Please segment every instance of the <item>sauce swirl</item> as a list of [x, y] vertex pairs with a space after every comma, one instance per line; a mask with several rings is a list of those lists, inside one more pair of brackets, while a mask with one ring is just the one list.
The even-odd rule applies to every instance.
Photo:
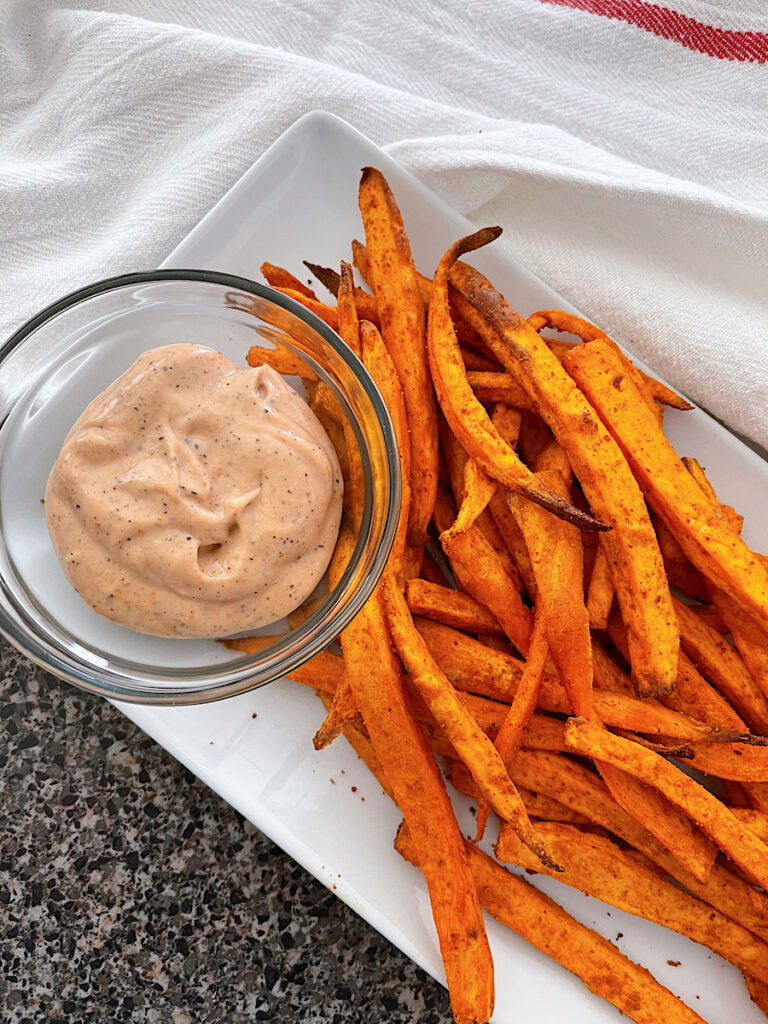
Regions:
[[165, 637], [220, 637], [270, 624], [294, 610], [310, 595], [327, 568], [339, 530], [343, 486], [337, 457], [329, 438], [305, 401], [270, 366], [243, 370], [218, 352], [195, 344], [175, 344], [148, 351], [88, 406], [69, 432], [50, 475], [46, 491], [47, 523], [56, 554], [76, 591], [98, 614], [137, 631]]

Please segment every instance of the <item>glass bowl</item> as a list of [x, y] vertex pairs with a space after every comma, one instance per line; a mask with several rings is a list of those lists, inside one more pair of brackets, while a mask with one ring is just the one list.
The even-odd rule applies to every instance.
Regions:
[[[400, 498], [400, 478], [396, 442], [387, 409], [364, 366], [323, 321], [295, 301], [270, 288], [239, 277], [199, 270], [161, 270], [106, 279], [51, 304], [16, 332], [0, 351], [0, 633], [31, 659], [59, 677], [100, 695], [135, 703], [169, 705], [198, 703], [235, 695], [285, 675], [331, 643], [365, 603], [383, 570], [396, 530]], [[159, 638], [135, 632], [100, 617], [73, 590], [56, 558], [47, 530], [43, 499], [46, 481], [67, 432], [89, 402], [148, 349], [176, 342], [194, 342], [216, 349], [241, 366], [251, 345], [282, 348], [289, 359], [297, 360], [331, 390], [335, 413], [351, 425], [363, 468], [365, 499], [362, 521], [352, 558], [334, 589], [326, 578], [291, 618], [252, 632], [278, 636], [255, 654], [234, 653], [213, 640]], [[293, 376], [287, 380], [301, 392], [303, 377]]]

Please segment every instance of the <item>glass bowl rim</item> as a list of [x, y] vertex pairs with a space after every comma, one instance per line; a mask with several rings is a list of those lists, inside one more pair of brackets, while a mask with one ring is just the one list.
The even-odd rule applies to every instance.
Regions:
[[260, 668], [255, 681], [253, 659], [230, 669], [231, 680], [224, 682], [192, 682], [184, 687], [165, 688], [155, 681], [141, 684], [97, 677], [93, 669], [84, 670], [74, 663], [78, 657], [67, 651], [67, 661], [43, 646], [6, 612], [4, 602], [0, 602], [0, 634], [37, 665], [84, 690], [111, 699], [144, 705], [177, 706], [210, 702], [244, 693], [274, 681], [300, 666], [331, 643], [354, 618], [371, 595], [385, 567], [395, 537], [400, 509], [401, 475], [396, 436], [389, 412], [373, 379], [364, 365], [328, 324], [301, 303], [277, 290], [245, 277], [211, 270], [188, 268], [164, 268], [115, 275], [76, 289], [49, 304], [22, 324], [0, 347], [0, 374], [9, 356], [28, 338], [51, 320], [82, 302], [106, 293], [135, 285], [168, 281], [212, 284], [247, 293], [264, 300], [295, 316], [320, 336], [346, 364], [361, 386], [370, 402], [382, 436], [389, 477], [389, 493], [381, 540], [368, 573], [332, 623], [332, 635], [328, 635], [330, 623], [318, 624], [315, 634], [289, 657], [271, 656]]

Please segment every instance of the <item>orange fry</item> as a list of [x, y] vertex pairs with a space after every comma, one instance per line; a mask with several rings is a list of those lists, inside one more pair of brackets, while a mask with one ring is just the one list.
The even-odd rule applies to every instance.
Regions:
[[628, 630], [633, 679], [640, 695], [669, 691], [674, 687], [679, 639], [662, 560], [643, 498], [624, 456], [585, 398], [542, 339], [506, 302], [480, 273], [464, 263], [457, 263], [451, 271], [451, 282], [461, 313], [475, 327], [496, 355], [536, 402], [537, 408], [565, 452], [594, 513], [613, 528], [603, 540], [616, 592]]
[[529, 396], [510, 374], [498, 371], [485, 371], [468, 367], [465, 361], [467, 381], [477, 400], [484, 404], [500, 402], [514, 406], [519, 409], [535, 411], [535, 407]]
[[[541, 617], [545, 638], [574, 712], [589, 718], [592, 712], [591, 698], [593, 677], [589, 623], [583, 597], [582, 552], [579, 530], [569, 524], [556, 519], [543, 509], [510, 495], [509, 502], [525, 538], [536, 582], [536, 615]], [[545, 474], [537, 474], [551, 490], [562, 495], [567, 493], [565, 483], [558, 471], [549, 471]]]
[[336, 308], [323, 303], [316, 299], [307, 296], [300, 292], [290, 288], [279, 287], [276, 290], [298, 302], [306, 308], [316, 315], [334, 330], [338, 330], [338, 316]]
[[768, 848], [732, 814], [730, 810], [699, 784], [657, 754], [630, 741], [607, 733], [584, 719], [570, 719], [566, 726], [566, 741], [576, 751], [601, 761], [606, 761], [632, 776], [645, 785], [653, 787], [685, 813], [759, 885], [768, 886]]
[[538, 331], [545, 327], [567, 332], [581, 338], [585, 342], [599, 339], [608, 343], [619, 353], [637, 381], [642, 383], [642, 388], [652, 399], [662, 404], [682, 410], [691, 410], [693, 406], [661, 382], [646, 374], [636, 367], [609, 336], [589, 322], [575, 315], [559, 310], [543, 310], [531, 315], [528, 319], [532, 327]]
[[390, 413], [397, 441], [401, 472], [401, 502], [399, 523], [389, 560], [389, 567], [398, 576], [403, 575], [409, 512], [412, 500], [411, 481], [412, 457], [405, 402], [394, 364], [375, 326], [366, 321], [361, 321], [360, 332], [363, 361], [378, 387]]
[[545, 822], [538, 826], [566, 870], [561, 874], [550, 872], [536, 861], [509, 830], [502, 831], [495, 853], [500, 860], [517, 864], [529, 871], [551, 874], [560, 881], [621, 910], [659, 924], [706, 946], [742, 970], [768, 982], [768, 945], [742, 926], [660, 876], [658, 871], [637, 862], [610, 839], [586, 833], [571, 825]]
[[573, 350], [562, 362], [592, 403], [626, 456], [651, 506], [673, 531], [678, 542], [694, 566], [712, 583], [727, 594], [762, 626], [768, 629], [768, 570], [724, 520], [716, 507], [703, 493], [671, 446], [644, 402], [641, 393], [612, 348], [599, 340]]
[[618, 804], [598, 776], [584, 766], [554, 752], [538, 750], [522, 750], [516, 760], [511, 773], [518, 787], [533, 787], [604, 827], [644, 855], [665, 872], [701, 899], [743, 925], [764, 939], [768, 941], [768, 897], [754, 889], [723, 866], [715, 863], [706, 882], [700, 882], [647, 830]]
[[441, 537], [441, 543], [458, 581], [474, 598], [485, 606], [497, 619], [508, 637], [521, 653], [527, 652], [532, 626], [532, 617], [530, 611], [523, 603], [513, 581], [505, 571], [494, 549], [475, 526], [460, 534], [452, 536], [447, 532], [454, 519], [450, 500], [446, 492], [439, 488], [435, 508], [435, 522]]
[[[492, 916], [519, 934], [527, 941], [579, 977], [590, 990], [602, 996], [638, 1024], [704, 1024], [701, 1018], [656, 981], [649, 972], [631, 962], [612, 944], [574, 919], [556, 903], [524, 880], [506, 870], [473, 845], [467, 843], [467, 854], [483, 905]], [[407, 831], [401, 829], [394, 844], [398, 852], [413, 864], [419, 865], [418, 853]]]
[[[358, 313], [361, 319], [365, 319], [379, 327], [378, 311], [375, 298], [368, 292], [358, 287], [353, 285], [352, 293]], [[304, 264], [310, 271], [331, 293], [338, 301], [341, 279], [341, 275], [335, 270], [312, 263], [305, 260]]]
[[448, 294], [448, 276], [455, 261], [463, 254], [488, 243], [500, 235], [500, 229], [490, 227], [454, 244], [442, 257], [433, 281], [428, 326], [428, 346], [430, 367], [439, 404], [451, 429], [466, 452], [478, 462], [488, 475], [583, 529], [601, 529], [603, 525], [542, 486], [509, 445], [504, 442], [481, 404], [474, 396], [465, 371], [449, 307]]
[[680, 626], [683, 648], [693, 663], [718, 689], [733, 705], [750, 728], [761, 735], [768, 736], [768, 700], [748, 671], [738, 652], [715, 630], [694, 613], [690, 607], [675, 599], [675, 606]]
[[499, 816], [510, 823], [525, 844], [544, 862], [556, 869], [531, 824], [521, 800], [496, 749], [477, 723], [433, 658], [422, 638], [414, 626], [406, 602], [393, 577], [385, 576], [383, 584], [383, 598], [387, 619], [395, 646], [415, 686], [459, 756], [463, 760], [484, 797]]
[[464, 844], [438, 767], [408, 706], [399, 669], [393, 656], [379, 587], [342, 636], [344, 657], [352, 690], [377, 756], [408, 825], [428, 887], [455, 1019], [464, 1024], [488, 1020], [493, 1010], [493, 967], [475, 885], [469, 870]]
[[400, 378], [412, 439], [412, 481], [408, 533], [411, 543], [424, 545], [434, 505], [438, 474], [438, 448], [436, 408], [427, 362], [425, 318], [409, 244], [398, 206], [386, 181], [379, 171], [369, 167], [363, 170], [359, 192], [359, 203], [366, 234], [368, 268], [380, 317], [382, 336]]
[[288, 289], [299, 293], [308, 299], [317, 300], [317, 297], [313, 290], [287, 270], [265, 261], [261, 266], [260, 270], [265, 279], [270, 286], [277, 289]]
[[498, 621], [487, 608], [477, 602], [467, 594], [434, 584], [424, 579], [411, 579], [406, 585], [406, 596], [411, 614], [424, 616], [460, 630], [475, 633], [480, 632], [503, 635], [503, 631]]

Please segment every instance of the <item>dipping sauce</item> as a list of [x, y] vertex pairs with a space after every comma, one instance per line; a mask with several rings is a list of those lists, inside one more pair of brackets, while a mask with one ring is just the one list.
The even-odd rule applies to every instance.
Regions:
[[326, 571], [339, 532], [343, 487], [337, 455], [326, 433], [306, 402], [269, 366], [244, 370], [214, 350], [193, 344], [176, 344], [148, 351], [88, 406], [69, 432], [49, 478], [46, 491], [47, 524], [57, 556], [76, 591], [100, 615], [140, 632], [167, 637], [221, 637], [273, 623], [298, 607], [309, 596]]

